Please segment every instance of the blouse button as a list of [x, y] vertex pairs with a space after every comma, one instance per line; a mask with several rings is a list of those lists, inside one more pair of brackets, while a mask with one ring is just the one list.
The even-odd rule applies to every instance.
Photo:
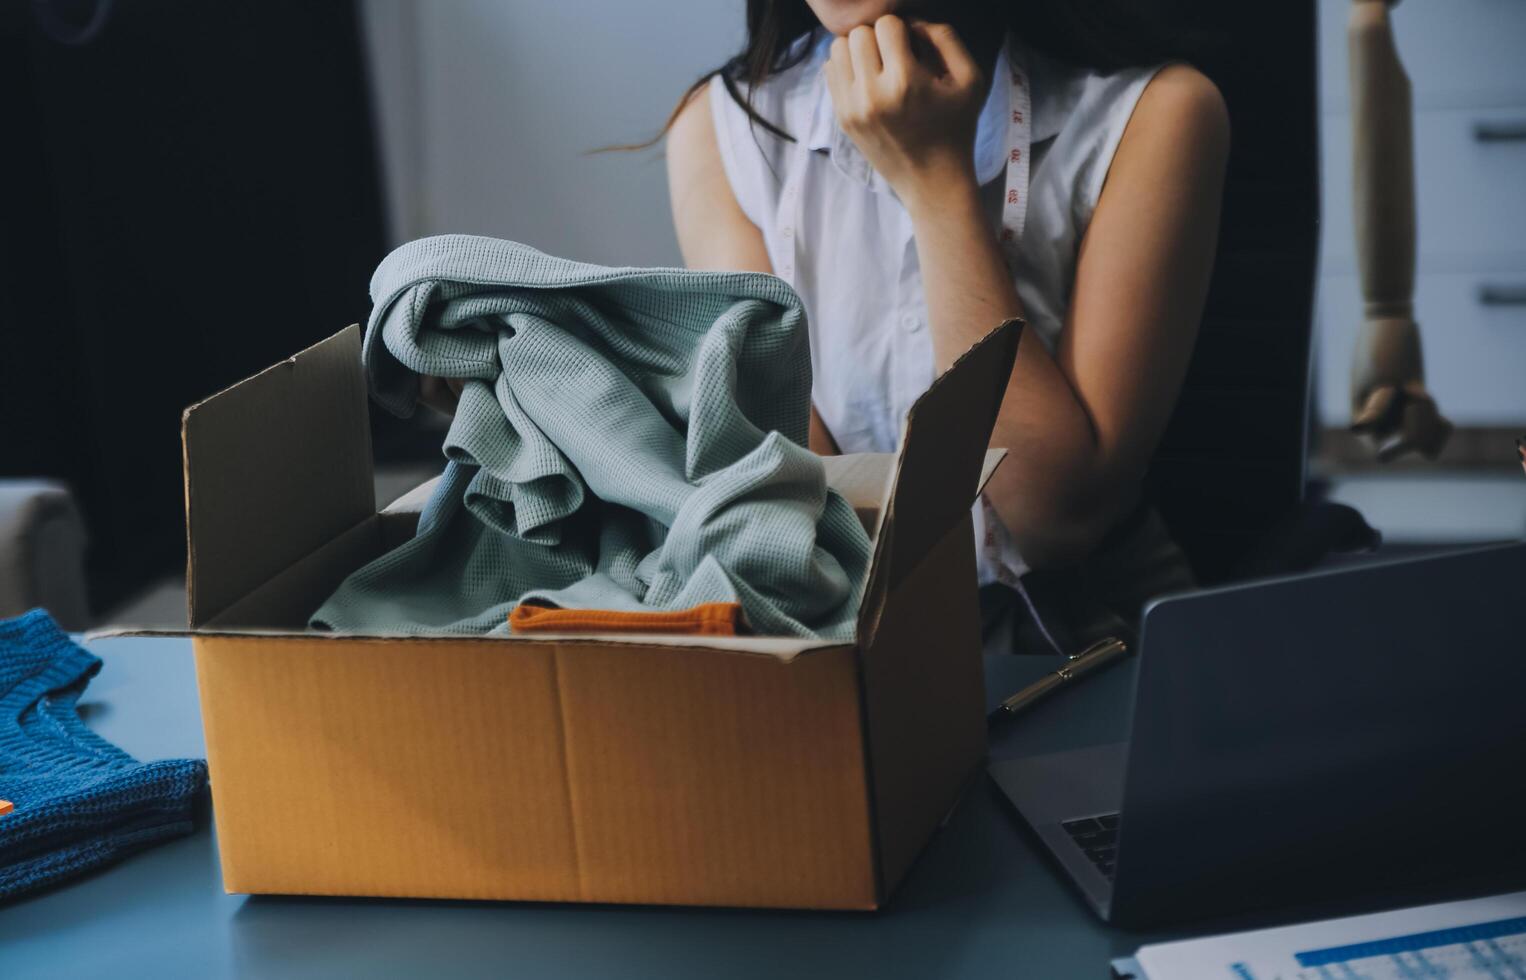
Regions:
[[905, 314], [902, 318], [902, 325], [910, 332], [915, 332], [922, 328], [922, 321], [914, 315], [910, 314]]

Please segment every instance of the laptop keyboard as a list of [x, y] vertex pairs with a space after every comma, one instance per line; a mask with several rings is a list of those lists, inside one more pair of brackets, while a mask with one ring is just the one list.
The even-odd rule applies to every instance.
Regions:
[[1119, 818], [1117, 812], [1063, 821], [1062, 826], [1072, 839], [1086, 854], [1093, 864], [1109, 881], [1113, 880], [1116, 861], [1116, 852]]

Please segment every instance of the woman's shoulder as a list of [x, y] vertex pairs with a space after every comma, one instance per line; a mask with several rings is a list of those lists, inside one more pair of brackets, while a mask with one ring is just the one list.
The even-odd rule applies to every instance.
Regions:
[[[1199, 153], [1199, 148], [1216, 149], [1228, 144], [1228, 114], [1218, 89], [1206, 75], [1188, 63], [1174, 62], [1123, 68], [1104, 73], [1069, 67], [1062, 69], [1056, 83], [1059, 120], [1054, 127], [1059, 138], [1051, 157], [1070, 175], [1074, 203], [1083, 221], [1088, 218], [1127, 135], [1131, 144], [1148, 143], [1151, 155], [1174, 144], [1177, 152]], [[1143, 141], [1137, 137], [1147, 130], [1151, 136]]]
[[1226, 104], [1216, 85], [1195, 67], [1182, 63], [1169, 64], [1153, 75], [1138, 100], [1116, 152], [1115, 167], [1130, 168], [1145, 176], [1145, 184], [1159, 186], [1163, 181], [1178, 180], [1197, 188], [1216, 188], [1221, 184], [1229, 153], [1230, 121]]
[[1166, 62], [1117, 68], [1109, 71], [1098, 71], [1034, 53], [1039, 82], [1048, 90], [1044, 105], [1038, 107], [1040, 113], [1049, 112], [1054, 118], [1053, 129], [1058, 132], [1105, 128], [1108, 121], [1129, 120], [1146, 91], [1152, 92], [1149, 111], [1211, 118], [1216, 115], [1227, 118], [1222, 97], [1214, 83], [1194, 66], [1184, 62]]
[[1162, 66], [1151, 74], [1133, 115], [1150, 123], [1189, 130], [1201, 136], [1220, 136], [1227, 138], [1230, 123], [1227, 105], [1217, 85], [1196, 67], [1180, 61]]
[[1223, 97], [1214, 82], [1197, 68], [1185, 62], [1168, 63], [1124, 68], [1107, 73], [1079, 72], [1074, 83], [1078, 90], [1074, 115], [1093, 122], [1100, 129], [1118, 129], [1137, 121], [1144, 121], [1149, 125], [1186, 125], [1208, 131], [1221, 130], [1228, 132], [1228, 114]]

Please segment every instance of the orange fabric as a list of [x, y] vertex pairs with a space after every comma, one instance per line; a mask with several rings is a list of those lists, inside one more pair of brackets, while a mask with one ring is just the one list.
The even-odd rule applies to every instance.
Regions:
[[4, 815], [12, 811], [14, 808], [13, 804], [9, 801], [0, 799], [0, 815]]
[[507, 618], [513, 633], [558, 632], [580, 633], [597, 632], [646, 633], [696, 635], [739, 635], [742, 619], [741, 605], [737, 603], [704, 603], [688, 609], [672, 611], [632, 612], [592, 609], [569, 609], [522, 604], [515, 607]]

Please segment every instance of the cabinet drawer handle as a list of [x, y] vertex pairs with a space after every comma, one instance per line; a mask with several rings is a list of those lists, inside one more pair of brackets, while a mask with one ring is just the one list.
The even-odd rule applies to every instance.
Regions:
[[1474, 135], [1477, 142], [1513, 142], [1526, 141], [1526, 120], [1487, 122], [1480, 121], [1474, 123]]
[[1521, 284], [1484, 284], [1479, 287], [1478, 294], [1478, 299], [1481, 304], [1488, 306], [1515, 306], [1526, 305], [1526, 283]]

